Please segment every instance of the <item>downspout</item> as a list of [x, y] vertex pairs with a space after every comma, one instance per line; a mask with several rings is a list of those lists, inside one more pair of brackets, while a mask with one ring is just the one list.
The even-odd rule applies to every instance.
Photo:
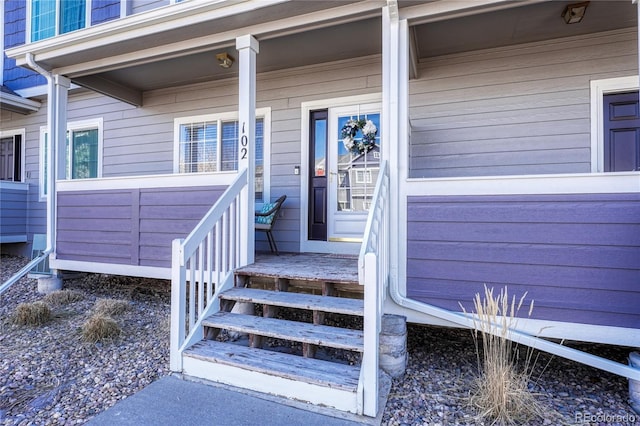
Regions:
[[[43, 254], [50, 254], [55, 253], [56, 227], [56, 179], [58, 166], [56, 154], [58, 150], [60, 132], [58, 128], [61, 121], [66, 122], [66, 113], [62, 121], [59, 109], [58, 86], [62, 86], [68, 89], [69, 85], [69, 80], [62, 76], [55, 75], [45, 69], [36, 62], [32, 53], [26, 53], [26, 61], [30, 68], [36, 71], [47, 79], [48, 94], [47, 117], [48, 132], [49, 136], [48, 145], [46, 154], [47, 162], [47, 184], [46, 247]], [[52, 269], [52, 276], [57, 280], [57, 271]], [[64, 131], [66, 134], [66, 124]]]
[[[397, 226], [406, 223], [406, 204], [407, 196], [402, 187], [402, 182], [406, 181], [408, 150], [408, 81], [409, 77], [408, 64], [408, 24], [406, 20], [400, 20], [397, 13], [393, 13], [395, 8], [395, 0], [388, 0], [389, 6], [383, 13], [383, 33], [386, 39], [383, 45], [383, 64], [385, 60], [385, 46], [388, 50], [386, 68], [392, 77], [388, 80], [382, 79], [389, 88], [392, 96], [382, 97], [390, 104], [388, 114], [393, 115], [398, 128], [397, 140], [407, 142], [400, 144], [396, 153], [398, 157], [396, 181], [390, 188], [398, 194], [397, 203]], [[599, 357], [546, 340], [518, 330], [508, 329], [506, 335], [509, 340], [574, 361], [634, 380], [640, 380], [640, 369]], [[472, 318], [460, 312], [451, 311], [428, 304], [407, 298], [400, 289], [400, 276], [406, 279], [406, 258], [401, 259], [396, 255], [389, 279], [389, 293], [393, 301], [399, 306], [435, 317], [465, 328], [475, 328]], [[502, 332], [500, 324], [493, 324], [498, 336]], [[391, 235], [402, 235], [397, 228]], [[407, 244], [396, 238], [394, 242], [398, 244]], [[394, 91], [390, 88], [397, 83]], [[396, 72], [391, 71], [396, 66]], [[394, 84], [394, 78], [399, 80]], [[398, 253], [399, 249], [391, 252]]]

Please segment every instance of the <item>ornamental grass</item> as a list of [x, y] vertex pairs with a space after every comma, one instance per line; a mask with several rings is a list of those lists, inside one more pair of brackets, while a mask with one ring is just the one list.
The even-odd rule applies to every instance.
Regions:
[[[529, 384], [535, 363], [532, 348], [528, 348], [523, 362], [519, 361], [519, 346], [509, 339], [509, 331], [517, 326], [517, 316], [526, 296], [526, 292], [516, 304], [515, 295], [510, 301], [506, 286], [496, 295], [485, 286], [484, 299], [477, 293], [474, 299], [475, 315], [471, 315], [474, 326], [473, 335], [478, 358], [479, 376], [474, 379], [469, 397], [469, 403], [476, 411], [481, 419], [492, 425], [507, 425], [524, 424], [532, 419], [542, 417], [544, 413], [543, 406], [529, 389]], [[533, 300], [529, 308], [529, 317], [533, 309]]]
[[85, 342], [93, 344], [106, 341], [112, 340], [118, 337], [121, 333], [121, 328], [115, 320], [108, 316], [100, 314], [94, 314], [82, 325], [82, 337]]
[[14, 322], [19, 325], [28, 326], [40, 326], [50, 321], [52, 317], [50, 308], [45, 302], [37, 301], [32, 303], [20, 303], [16, 308], [14, 318]]

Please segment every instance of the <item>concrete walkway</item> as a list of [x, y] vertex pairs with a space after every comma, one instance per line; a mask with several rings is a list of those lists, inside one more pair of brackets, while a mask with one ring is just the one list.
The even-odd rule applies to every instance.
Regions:
[[229, 387], [199, 383], [171, 376], [167, 376], [151, 384], [139, 392], [119, 402], [87, 423], [92, 426], [141, 425], [178, 425], [186, 426], [205, 425], [209, 426], [216, 425], [264, 425], [353, 426], [361, 424], [366, 420], [376, 422], [376, 419], [366, 419], [346, 414], [351, 420], [329, 416], [327, 410], [320, 408], [313, 412], [280, 403], [275, 397], [270, 400], [256, 397]]

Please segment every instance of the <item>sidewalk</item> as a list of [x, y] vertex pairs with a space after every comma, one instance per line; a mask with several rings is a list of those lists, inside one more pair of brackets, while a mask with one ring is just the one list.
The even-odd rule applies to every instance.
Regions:
[[[269, 400], [253, 396], [225, 386], [203, 384], [171, 376], [167, 376], [151, 384], [139, 392], [119, 402], [87, 423], [91, 426], [140, 425], [179, 425], [187, 426], [206, 425], [210, 426], [227, 425], [239, 426], [244, 425], [265, 425], [352, 426], [362, 424], [365, 419], [360, 420], [354, 415], [345, 414], [354, 421], [330, 416], [318, 412], [326, 409], [320, 408], [314, 412], [279, 403], [277, 399]], [[375, 419], [366, 419], [375, 423]]]

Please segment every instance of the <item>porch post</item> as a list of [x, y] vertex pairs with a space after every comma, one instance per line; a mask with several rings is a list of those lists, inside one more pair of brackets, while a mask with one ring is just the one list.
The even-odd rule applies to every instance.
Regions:
[[[67, 112], [68, 91], [70, 86], [70, 80], [62, 75], [53, 74], [48, 79], [48, 105], [47, 110], [48, 134], [47, 165], [48, 169], [47, 176], [47, 247], [52, 248], [55, 256], [55, 246], [57, 226], [56, 204], [57, 200], [56, 193], [56, 179], [66, 179], [66, 166]], [[58, 271], [52, 270], [54, 277]]]
[[407, 20], [400, 20], [396, 0], [388, 0], [388, 6], [383, 8], [382, 18], [383, 42], [383, 121], [388, 143], [384, 144], [385, 150], [383, 154], [389, 161], [390, 179], [390, 192], [389, 215], [391, 227], [389, 236], [390, 254], [390, 264], [389, 277], [391, 284], [397, 286], [402, 294], [405, 290], [398, 281], [404, 272], [406, 259], [406, 241], [402, 238], [407, 235], [402, 225], [406, 223], [406, 202], [403, 183], [408, 175], [408, 152], [410, 140], [408, 124], [408, 112], [409, 48], [408, 25]]
[[239, 54], [239, 92], [238, 115], [239, 119], [238, 170], [247, 169], [247, 175], [248, 183], [241, 193], [241, 201], [239, 223], [240, 241], [238, 242], [241, 248], [239, 261], [241, 266], [253, 263], [255, 251], [255, 228], [254, 221], [255, 199], [255, 129], [256, 89], [256, 56], [259, 51], [259, 42], [251, 35], [244, 35], [236, 39], [236, 48]]

